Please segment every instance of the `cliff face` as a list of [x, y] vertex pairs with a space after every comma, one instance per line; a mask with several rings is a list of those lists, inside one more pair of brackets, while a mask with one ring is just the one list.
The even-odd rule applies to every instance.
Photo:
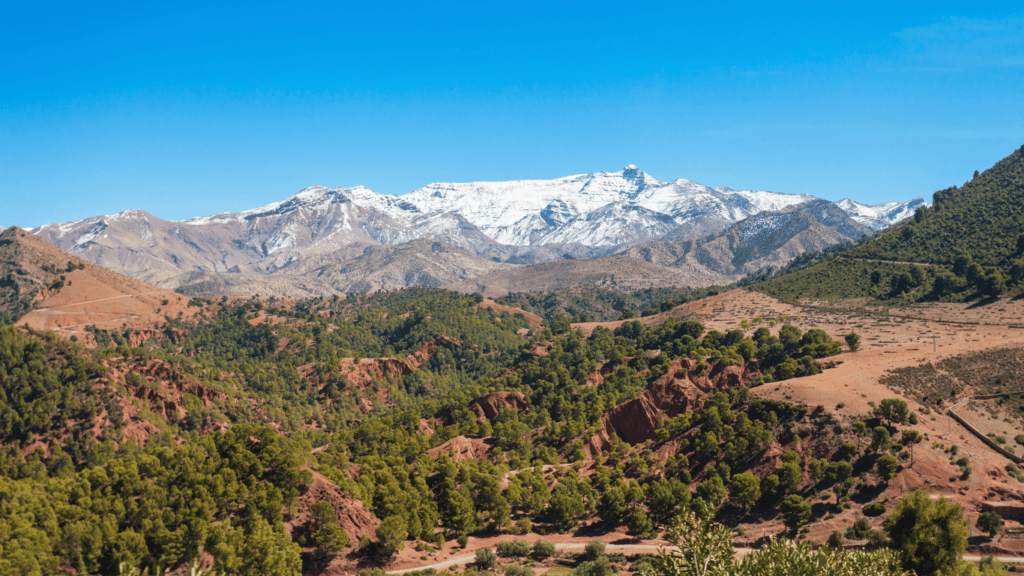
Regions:
[[488, 419], [495, 418], [503, 407], [515, 412], [522, 412], [526, 410], [528, 405], [525, 395], [521, 392], [512, 392], [502, 391], [488, 394], [480, 397], [474, 400], [470, 403], [470, 408], [476, 412], [478, 420], [481, 423]]
[[[670, 418], [693, 409], [701, 404], [703, 400], [717, 391], [725, 391], [739, 388], [761, 376], [755, 364], [724, 366], [717, 365], [700, 370], [698, 361], [691, 359], [679, 359], [672, 362], [671, 369], [636, 398], [623, 403], [608, 411], [603, 418], [603, 429], [591, 438], [588, 445], [588, 451], [592, 456], [612, 448], [611, 437], [616, 434], [623, 440], [631, 444], [637, 444], [653, 438], [658, 424], [662, 417]], [[685, 375], [680, 374], [685, 369]]]

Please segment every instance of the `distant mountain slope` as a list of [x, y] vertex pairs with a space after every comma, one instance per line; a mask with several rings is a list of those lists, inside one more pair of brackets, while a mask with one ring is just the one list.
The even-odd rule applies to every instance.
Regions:
[[425, 286], [434, 287], [500, 270], [507, 270], [511, 266], [483, 259], [469, 252], [440, 242], [420, 239], [397, 246], [384, 247], [370, 251], [362, 256], [342, 263], [330, 264], [311, 271], [307, 275], [324, 280], [341, 293], [361, 293], [413, 286]]
[[746, 219], [723, 231], [699, 240], [684, 242], [653, 242], [632, 247], [621, 253], [626, 257], [639, 259], [659, 265], [685, 270], [691, 273], [718, 276], [731, 281], [737, 277], [769, 267], [778, 268], [805, 252], [818, 251], [830, 246], [857, 238], [869, 232], [868, 228], [855, 222], [830, 202], [818, 200], [793, 207], [783, 212], [760, 214]]
[[899, 261], [951, 264], [959, 253], [966, 253], [976, 262], [985, 266], [1008, 266], [1011, 259], [1019, 254], [1018, 238], [1024, 231], [1024, 145], [1022, 147], [960, 187], [956, 186], [934, 193], [934, 207], [919, 209], [914, 218], [893, 231], [849, 253], [849, 257]]
[[888, 202], [873, 206], [864, 204], [848, 199], [843, 199], [835, 204], [856, 221], [875, 230], [879, 230], [910, 217], [918, 207], [928, 205], [922, 198], [915, 198], [908, 202]]
[[[421, 239], [394, 246], [368, 248], [362, 255], [339, 262], [332, 262], [314, 267], [317, 261], [300, 261], [270, 274], [189, 273], [180, 277], [178, 291], [191, 296], [266, 294], [300, 298], [362, 293], [419, 286], [435, 287], [500, 270], [506, 270], [512, 266], [484, 259], [472, 253], [441, 242]], [[330, 262], [330, 254], [324, 258]]]
[[673, 241], [682, 242], [699, 239], [721, 231], [736, 223], [721, 217], [709, 215], [693, 218], [677, 226], [678, 227], [655, 239], [661, 241]]
[[458, 214], [422, 214], [406, 211], [398, 204], [389, 207], [396, 209], [389, 213], [358, 205], [353, 199], [379, 196], [365, 189], [328, 189], [314, 186], [283, 201], [240, 213], [225, 213], [178, 222], [163, 220], [140, 210], [130, 210], [111, 216], [100, 216], [75, 222], [47, 225], [31, 230], [58, 247], [109, 268], [154, 284], [171, 285], [174, 277], [188, 271], [268, 273], [309, 256], [331, 253], [338, 257], [354, 255], [344, 250], [354, 245], [365, 246], [401, 243], [423, 237], [444, 241], [476, 251], [488, 250], [494, 243]]
[[235, 271], [254, 271], [255, 263], [263, 258], [262, 248], [248, 244], [241, 239], [237, 226], [221, 223], [213, 224], [200, 229], [177, 222], [160, 219], [142, 210], [129, 210], [113, 215], [95, 217], [75, 222], [45, 225], [31, 231], [59, 248], [107, 268], [153, 284], [159, 284], [185, 270]]
[[477, 292], [490, 297], [500, 297], [512, 292], [544, 292], [586, 285], [590, 285], [622, 291], [631, 291], [672, 286], [681, 287], [685, 286], [704, 287], [720, 283], [723, 279], [718, 276], [678, 270], [623, 256], [619, 255], [604, 258], [569, 260], [543, 263], [510, 270], [498, 271], [443, 286], [449, 289], [465, 293]]

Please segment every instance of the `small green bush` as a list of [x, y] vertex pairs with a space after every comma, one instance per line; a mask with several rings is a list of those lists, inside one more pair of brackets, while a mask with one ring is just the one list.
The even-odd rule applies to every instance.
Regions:
[[605, 555], [605, 544], [597, 539], [587, 544], [585, 548], [585, 554], [590, 559], [595, 559]]
[[480, 567], [487, 568], [493, 568], [497, 563], [497, 557], [494, 551], [489, 548], [481, 548], [476, 551], [475, 556], [475, 564]]
[[497, 544], [497, 555], [504, 557], [524, 557], [530, 554], [530, 546], [526, 541], [519, 539], [515, 539], [508, 541], [504, 541]]
[[863, 507], [863, 511], [866, 516], [873, 517], [879, 516], [885, 513], [886, 508], [883, 504], [874, 502], [868, 504]]
[[554, 544], [552, 542], [541, 539], [534, 543], [532, 550], [532, 554], [539, 559], [545, 559], [550, 557], [555, 554], [556, 549]]

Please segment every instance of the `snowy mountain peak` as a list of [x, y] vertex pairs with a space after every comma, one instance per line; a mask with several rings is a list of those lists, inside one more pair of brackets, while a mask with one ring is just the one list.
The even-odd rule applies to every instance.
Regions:
[[918, 197], [906, 202], [893, 201], [875, 205], [868, 205], [846, 198], [835, 204], [857, 222], [878, 230], [902, 221], [912, 216], [918, 207], [931, 205]]

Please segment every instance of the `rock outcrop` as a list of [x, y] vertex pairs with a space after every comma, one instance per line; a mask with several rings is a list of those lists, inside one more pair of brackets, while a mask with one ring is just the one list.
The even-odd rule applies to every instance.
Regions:
[[719, 364], [702, 368], [703, 363], [692, 359], [674, 360], [669, 371], [653, 383], [636, 398], [623, 403], [608, 411], [603, 418], [603, 429], [591, 438], [588, 444], [588, 451], [592, 456], [612, 448], [611, 438], [614, 434], [632, 445], [652, 439], [661, 417], [673, 417], [693, 409], [715, 392], [736, 389], [761, 376], [755, 364], [724, 366]]
[[470, 409], [474, 410], [480, 423], [496, 417], [502, 408], [508, 409], [518, 413], [527, 410], [528, 404], [525, 395], [521, 392], [514, 392], [502, 391], [488, 394], [474, 399], [469, 405]]

